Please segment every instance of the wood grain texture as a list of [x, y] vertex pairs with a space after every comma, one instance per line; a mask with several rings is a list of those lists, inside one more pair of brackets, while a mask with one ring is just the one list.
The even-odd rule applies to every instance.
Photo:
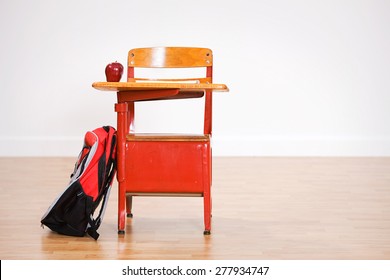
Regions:
[[365, 259], [390, 259], [390, 158], [300, 158], [218, 157], [213, 159], [213, 233], [209, 236], [203, 236], [202, 200], [198, 198], [184, 197], [134, 197], [134, 218], [127, 223], [125, 235], [117, 235], [117, 186], [115, 182], [100, 232], [101, 236], [97, 242], [88, 237], [81, 238], [62, 236], [40, 227], [40, 219], [54, 199], [65, 189], [76, 158], [0, 158], [0, 259], [243, 259]]
[[195, 142], [201, 142], [210, 141], [210, 135], [206, 135], [186, 134], [183, 135], [179, 134], [162, 134], [142, 133], [138, 133], [136, 134], [128, 134], [126, 137], [127, 141], [159, 141], [163, 142], [167, 141], [188, 142], [186, 141]]
[[207, 67], [213, 65], [213, 57], [212, 50], [207, 48], [183, 47], [153, 47], [151, 48], [136, 48], [129, 51], [128, 56], [128, 66], [135, 67], [143, 67], [166, 68], [195, 67]]
[[143, 90], [148, 90], [171, 89], [179, 89], [182, 91], [191, 91], [208, 90], [225, 92], [229, 91], [228, 87], [224, 84], [191, 83], [175, 82], [170, 83], [168, 82], [154, 82], [148, 81], [150, 82], [95, 82], [91, 85], [96, 89], [104, 91], [120, 91]]

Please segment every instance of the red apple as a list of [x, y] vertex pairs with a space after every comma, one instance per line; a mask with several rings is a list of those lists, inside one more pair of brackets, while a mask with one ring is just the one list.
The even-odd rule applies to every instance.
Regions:
[[119, 82], [123, 73], [123, 65], [117, 62], [112, 62], [107, 65], [105, 69], [106, 78], [107, 82]]

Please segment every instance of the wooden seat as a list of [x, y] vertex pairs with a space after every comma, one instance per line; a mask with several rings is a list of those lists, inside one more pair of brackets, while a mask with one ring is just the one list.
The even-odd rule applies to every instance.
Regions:
[[[118, 204], [118, 233], [125, 233], [126, 217], [133, 217], [132, 207], [134, 196], [194, 196], [203, 197], [204, 227], [204, 234], [211, 234], [211, 211], [212, 155], [211, 146], [212, 124], [212, 94], [213, 90], [227, 91], [227, 86], [212, 84], [212, 77], [213, 55], [211, 50], [206, 48], [174, 47], [156, 47], [152, 48], [138, 48], [130, 50], [128, 54], [127, 83], [95, 83], [93, 87], [103, 90], [116, 90], [118, 102], [114, 105], [117, 113], [118, 152], [117, 163], [117, 176], [119, 189]], [[134, 124], [135, 116], [134, 109], [137, 102], [170, 100], [171, 99], [203, 98], [204, 102], [204, 116], [193, 116], [203, 118], [203, 131], [192, 134], [140, 134], [135, 132]], [[138, 68], [162, 68], [193, 69], [198, 67], [204, 68], [203, 75], [199, 77], [153, 79], [137, 76]]]
[[144, 133], [140, 134], [128, 134], [126, 137], [127, 141], [187, 141], [191, 142], [196, 141], [194, 142], [205, 141], [210, 141], [210, 135], [205, 135], [187, 134], [183, 135], [179, 134], [157, 134]]

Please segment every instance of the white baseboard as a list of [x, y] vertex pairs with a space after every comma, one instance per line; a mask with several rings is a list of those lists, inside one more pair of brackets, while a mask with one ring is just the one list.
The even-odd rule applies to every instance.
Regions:
[[[320, 139], [298, 138], [266, 138], [242, 136], [241, 138], [229, 136], [230, 137], [223, 137], [213, 136], [213, 140], [212, 147], [214, 156], [390, 156], [390, 139]], [[82, 138], [75, 137], [61, 138], [31, 138], [0, 138], [0, 156], [5, 157], [20, 157], [24, 156], [28, 157], [43, 156], [66, 156], [77, 157], [82, 147]]]
[[218, 156], [353, 156], [390, 156], [390, 139], [368, 139], [322, 138], [318, 139], [308, 138], [299, 138], [293, 137], [289, 138], [257, 137], [242, 137], [242, 140], [235, 137], [223, 137], [213, 136], [213, 155]]
[[83, 138], [72, 137], [66, 138], [47, 138], [25, 137], [23, 138], [14, 138], [0, 139], [0, 156], [7, 157], [40, 157], [61, 156], [65, 157], [69, 156], [73, 157], [77, 157], [79, 152], [81, 151]]

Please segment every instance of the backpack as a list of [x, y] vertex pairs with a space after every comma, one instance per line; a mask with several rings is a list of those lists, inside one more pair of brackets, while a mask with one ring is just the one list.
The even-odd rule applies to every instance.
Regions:
[[[56, 198], [41, 219], [42, 228], [45, 225], [55, 232], [66, 235], [83, 237], [86, 233], [96, 240], [98, 239], [99, 235], [97, 231], [102, 221], [107, 203], [113, 179], [116, 173], [116, 131], [113, 127], [107, 126], [103, 126], [85, 134], [83, 147], [75, 164], [74, 170], [71, 175], [71, 179], [65, 191]], [[94, 219], [94, 212], [101, 205], [99, 213]]]

